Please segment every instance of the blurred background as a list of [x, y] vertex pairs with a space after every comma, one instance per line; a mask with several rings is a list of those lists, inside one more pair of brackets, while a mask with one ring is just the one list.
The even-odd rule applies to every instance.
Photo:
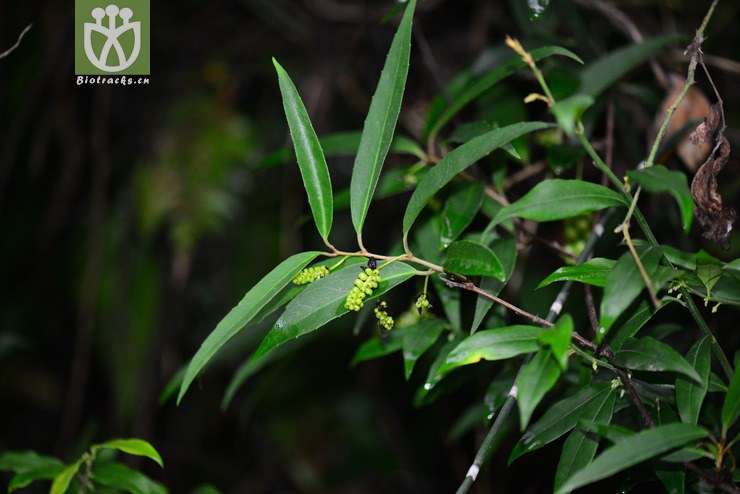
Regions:
[[[277, 57], [296, 83], [319, 135], [360, 129], [398, 21], [392, 1], [290, 0], [152, 1], [151, 74], [149, 86], [75, 86], [73, 2], [28, 0], [0, 2], [0, 52], [11, 46], [28, 23], [34, 25], [15, 52], [0, 60], [0, 277], [0, 451], [31, 449], [72, 461], [92, 443], [119, 436], [147, 438], [164, 456], [164, 471], [131, 461], [178, 494], [208, 484], [228, 493], [314, 492], [452, 492], [463, 478], [484, 432], [481, 420], [461, 420], [470, 404], [482, 402], [481, 386], [465, 385], [430, 406], [414, 407], [414, 395], [423, 375], [405, 382], [399, 355], [350, 368], [353, 351], [374, 331], [370, 321], [354, 335], [352, 318], [345, 318], [302, 340], [238, 389], [225, 411], [221, 401], [233, 375], [269, 328], [269, 321], [237, 339], [194, 385], [179, 407], [163, 391], [222, 317], [260, 277], [290, 254], [320, 247], [320, 241], [306, 216], [309, 212], [297, 166], [267, 157], [290, 143], [271, 57]], [[421, 140], [425, 117], [441, 86], [461, 72], [494, 66], [506, 33], [533, 44], [558, 44], [588, 60], [632, 41], [617, 24], [584, 0], [555, 2], [540, 16], [534, 16], [525, 0], [419, 0], [408, 81], [398, 132]], [[619, 129], [615, 166], [632, 167], [644, 155], [653, 118], [665, 93], [646, 64], [613, 97]], [[670, 71], [686, 74], [682, 52], [706, 11], [706, 2], [671, 0], [628, 0], [615, 3], [646, 37], [679, 33], [685, 37], [661, 53], [660, 64]], [[731, 142], [737, 141], [740, 31], [735, 28], [740, 2], [721, 2], [709, 28], [703, 51], [715, 59], [709, 66], [725, 101]], [[494, 457], [492, 475], [480, 478], [476, 492], [547, 492], [556, 462], [525, 459], [506, 469], [505, 454]], [[398, 239], [400, 209], [409, 196], [403, 194], [374, 204], [368, 222], [367, 247], [381, 252]], [[503, 85], [483, 103], [495, 109], [498, 100], [515, 105], [509, 114], [518, 120], [528, 117], [521, 99], [535, 87], [524, 73]], [[336, 213], [332, 243], [348, 250], [354, 248], [350, 217], [346, 210]], [[348, 186], [353, 157], [329, 160], [335, 192]], [[724, 174], [728, 190], [738, 190], [737, 158], [733, 156]], [[413, 163], [413, 156], [391, 156], [385, 169]], [[553, 69], [550, 76], [567, 85], [569, 75]], [[702, 75], [699, 86], [713, 99]], [[673, 157], [672, 167], [685, 166]]]

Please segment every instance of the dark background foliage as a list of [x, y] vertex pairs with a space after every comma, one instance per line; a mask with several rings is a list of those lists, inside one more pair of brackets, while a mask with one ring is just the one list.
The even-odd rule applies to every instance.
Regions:
[[[372, 331], [369, 323], [354, 337], [349, 317], [302, 341], [299, 348], [246, 383], [225, 413], [220, 410], [221, 397], [231, 375], [268, 327], [231, 344], [221, 363], [202, 376], [180, 406], [158, 403], [159, 394], [218, 321], [263, 274], [289, 254], [319, 246], [317, 236], [305, 221], [308, 210], [297, 167], [262, 167], [261, 158], [287, 144], [286, 126], [271, 57], [276, 57], [296, 81], [318, 134], [360, 129], [396, 24], [380, 22], [393, 4], [387, 1], [281, 0], [152, 2], [152, 74], [149, 86], [76, 86], [73, 71], [73, 2], [33, 0], [0, 3], [0, 49], [11, 46], [24, 26], [34, 24], [18, 50], [0, 61], [0, 268], [3, 289], [0, 306], [0, 450], [33, 449], [71, 460], [92, 442], [112, 437], [142, 437], [154, 443], [166, 461], [164, 471], [146, 470], [175, 492], [187, 492], [204, 482], [230, 492], [452, 492], [464, 475], [484, 431], [479, 419], [472, 430], [452, 439], [453, 425], [471, 405], [479, 406], [489, 376], [483, 373], [431, 407], [413, 408], [414, 392], [421, 378], [403, 381], [401, 360], [393, 357], [348, 368], [354, 348]], [[587, 60], [630, 42], [610, 20], [577, 2], [554, 2], [543, 19], [530, 20], [525, 1], [427, 0], [418, 4], [409, 79], [399, 125], [402, 133], [420, 138], [425, 114], [443, 82], [500, 46], [505, 35], [566, 46]], [[614, 96], [617, 143], [614, 164], [619, 176], [644, 155], [653, 117], [663, 96], [646, 65], [641, 67]], [[618, 2], [646, 37], [680, 32], [685, 40], [662, 52], [660, 63], [679, 74], [686, 73], [681, 52], [705, 13], [704, 1]], [[735, 26], [740, 3], [723, 2], [709, 27], [704, 52], [721, 59], [712, 74], [726, 104], [730, 141], [737, 142], [740, 33]], [[505, 469], [506, 453], [493, 458], [491, 472], [476, 487], [483, 492], [546, 492], [550, 488], [555, 462], [545, 454]], [[374, 204], [365, 236], [370, 250], [383, 250], [396, 239], [401, 224], [397, 212], [408, 196]], [[518, 102], [536, 87], [526, 73], [508, 83], [500, 101]], [[349, 247], [354, 236], [346, 209], [335, 217], [334, 244]], [[526, 272], [542, 276], [558, 265], [557, 257], [533, 251]], [[330, 161], [335, 190], [348, 186], [352, 159]], [[732, 156], [723, 178], [730, 202], [738, 188], [737, 160]], [[568, 73], [551, 69], [552, 80], [568, 84]], [[737, 337], [719, 334], [728, 350], [737, 347]], [[658, 229], [663, 215], [659, 202], [651, 207]], [[735, 258], [737, 250], [712, 252], [722, 258]], [[508, 451], [517, 437], [513, 433], [502, 450]], [[699, 85], [714, 100], [703, 76]], [[737, 315], [731, 310], [720, 316], [730, 320]], [[392, 157], [388, 169], [405, 158]], [[670, 156], [669, 166], [684, 166]]]

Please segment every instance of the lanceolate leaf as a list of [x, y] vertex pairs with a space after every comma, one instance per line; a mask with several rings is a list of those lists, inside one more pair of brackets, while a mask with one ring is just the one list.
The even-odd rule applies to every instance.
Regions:
[[369, 206], [373, 196], [382, 167], [392, 141], [405, 87], [409, 64], [412, 23], [416, 0], [411, 0], [407, 8], [391, 46], [366, 118], [353, 170], [350, 187], [351, 193], [351, 214], [354, 227], [359, 236], [362, 230]]
[[[574, 472], [580, 470], [591, 462], [599, 445], [600, 439], [598, 435], [589, 433], [582, 427], [576, 427], [565, 440], [555, 476], [554, 490], [558, 489]], [[581, 418], [581, 424], [610, 424], [617, 394], [612, 389], [607, 395], [605, 400], [592, 401], [585, 409]]]
[[402, 331], [391, 331], [387, 336], [376, 336], [364, 342], [356, 351], [350, 363], [352, 367], [362, 362], [379, 358], [396, 352], [401, 351], [404, 339], [404, 332], [406, 328]]
[[467, 240], [457, 241], [452, 243], [447, 250], [446, 257], [444, 264], [444, 270], [461, 275], [480, 275], [491, 276], [503, 281], [505, 281], [505, 274], [501, 263], [493, 251], [487, 247], [479, 243]]
[[[618, 352], [625, 341], [637, 334], [642, 327], [646, 324], [657, 311], [649, 300], [643, 300], [635, 310], [634, 314], [617, 330], [610, 333], [610, 346], [614, 352]], [[664, 298], [661, 302], [661, 309], [674, 301], [669, 298]]]
[[[635, 261], [630, 252], [625, 252], [620, 258], [612, 271], [608, 274], [601, 306], [599, 339], [603, 338], [616, 320], [629, 306], [645, 288], [645, 284]], [[657, 269], [662, 253], [658, 247], [649, 247], [645, 249], [637, 249], [642, 263], [649, 277], [652, 277]]]
[[578, 92], [589, 95], [595, 98], [630, 71], [653, 56], [657, 51], [669, 43], [678, 39], [676, 36], [665, 36], [654, 38], [643, 43], [630, 45], [616, 50], [588, 64], [581, 73], [581, 84]]
[[453, 368], [478, 362], [482, 360], [498, 360], [507, 359], [521, 354], [534, 352], [538, 350], [537, 337], [542, 330], [538, 327], [521, 325], [516, 325], [500, 328], [480, 331], [464, 339], [447, 357], [445, 364], [441, 366], [437, 373], [444, 374]]
[[501, 210], [493, 220], [498, 223], [513, 217], [519, 217], [541, 222], [558, 220], [577, 216], [583, 213], [626, 204], [622, 196], [616, 192], [598, 184], [577, 180], [550, 179], [540, 183], [519, 200]]
[[625, 469], [684, 445], [707, 436], [708, 432], [703, 428], [688, 424], [678, 424], [667, 425], [645, 430], [624, 439], [608, 449], [587, 466], [574, 474], [557, 490], [555, 494], [563, 494], [580, 487], [608, 477]]
[[166, 494], [169, 492], [162, 485], [155, 482], [142, 473], [118, 462], [96, 462], [93, 471], [94, 479], [95, 483], [104, 486], [115, 488], [117, 492], [128, 492], [134, 494]]
[[704, 398], [707, 392], [710, 368], [710, 342], [708, 336], [704, 336], [692, 346], [686, 356], [686, 360], [692, 365], [699, 375], [701, 379], [701, 383], [696, 383], [682, 376], [677, 377], [675, 386], [676, 402], [679, 414], [683, 423], [697, 424], [699, 415]]
[[428, 350], [432, 347], [441, 334], [444, 327], [443, 321], [436, 319], [422, 319], [417, 324], [401, 329], [405, 376], [408, 380], [418, 359]]
[[105, 449], [112, 449], [124, 452], [133, 455], [146, 457], [151, 459], [162, 467], [163, 467], [163, 462], [161, 457], [151, 444], [144, 440], [136, 438], [132, 438], [128, 439], [118, 439], [110, 440], [92, 447], [92, 450]]
[[284, 261], [269, 273], [248, 292], [235, 308], [233, 308], [206, 339], [189, 364], [178, 397], [178, 404], [193, 380], [219, 349], [248, 324], [272, 298], [280, 292], [292, 279], [299, 272], [310, 262], [318, 256], [319, 252], [313, 251], [294, 255]]
[[536, 450], [557, 439], [575, 427], [585, 412], [592, 404], [605, 402], [613, 391], [609, 382], [605, 382], [585, 387], [573, 395], [556, 403], [536, 422], [530, 427], [517, 444], [510, 455], [509, 464], [517, 458], [522, 455]]
[[60, 473], [53, 480], [49, 493], [52, 494], [65, 494], [73, 478], [76, 474], [82, 464], [82, 459], [78, 459], [75, 463], [69, 465]]
[[560, 374], [560, 370], [549, 349], [545, 350], [544, 349], [539, 351], [529, 363], [523, 368], [517, 383], [518, 387], [518, 397], [517, 401], [520, 414], [520, 426], [522, 430], [526, 427], [533, 412], [536, 407], [545, 395], [556, 383]]
[[690, 363], [669, 346], [651, 337], [645, 337], [640, 339], [632, 338], [625, 341], [620, 350], [616, 355], [616, 364], [633, 370], [656, 371], [674, 371], [689, 377], [698, 384], [702, 383], [701, 377]]
[[575, 281], [595, 286], [601, 287], [605, 286], [608, 273], [610, 273], [617, 261], [603, 258], [595, 258], [576, 266], [565, 266], [558, 269], [548, 276], [539, 284], [537, 289], [558, 281]]
[[726, 433], [735, 422], [740, 412], [740, 372], [735, 372], [732, 378], [731, 378], [723, 406], [721, 415], [722, 421], [722, 437], [726, 438]]
[[414, 222], [432, 196], [449, 182], [459, 173], [504, 144], [522, 135], [538, 130], [551, 127], [551, 124], [540, 122], [523, 122], [496, 129], [472, 139], [451, 152], [429, 171], [425, 177], [420, 181], [410, 199], [403, 220], [403, 232], [406, 236]]
[[[283, 313], [257, 349], [253, 358], [254, 364], [271, 350], [287, 341], [318, 329], [330, 321], [348, 312], [344, 307], [344, 302], [359, 272], [359, 270], [345, 269], [333, 273], [312, 283], [298, 296], [289, 303]], [[409, 265], [399, 262], [395, 262], [380, 270], [382, 280], [377, 289], [365, 299], [365, 303], [372, 303], [373, 299], [416, 274], [416, 270]]]
[[481, 206], [484, 196], [484, 188], [481, 182], [474, 182], [465, 185], [462, 189], [451, 195], [446, 202], [445, 207], [441, 215], [441, 222], [440, 227], [441, 231], [440, 244], [441, 249], [447, 248], [450, 243], [456, 240], [461, 233], [467, 228], [474, 218]]
[[333, 198], [330, 178], [324, 154], [305, 107], [295, 86], [287, 73], [273, 57], [273, 62], [277, 72], [286, 116], [294, 146], [297, 159], [315, 223], [321, 237], [326, 240], [330, 232], [333, 218]]
[[[469, 85], [465, 90], [454, 96], [451, 105], [441, 113], [429, 131], [429, 135], [432, 139], [445, 124], [451, 120], [459, 111], [476, 98], [485, 92], [498, 82], [512, 74], [518, 69], [527, 67], [522, 58], [517, 56]], [[582, 64], [583, 62], [577, 55], [566, 49], [555, 46], [536, 48], [529, 53], [535, 61], [554, 55], [562, 55], [572, 59]]]
[[654, 165], [650, 167], [636, 171], [627, 171], [629, 177], [640, 185], [647, 191], [653, 193], [661, 193], [666, 192], [671, 194], [675, 199], [680, 209], [681, 213], [682, 223], [684, 232], [688, 232], [690, 228], [693, 216], [693, 201], [691, 192], [688, 186], [686, 175], [682, 172], [669, 170], [662, 165]]
[[[508, 281], [510, 278], [514, 268], [517, 256], [516, 241], [514, 237], [497, 238], [490, 246], [500, 260], [503, 267], [504, 279]], [[476, 304], [475, 311], [470, 333], [474, 334], [480, 325], [490, 309], [493, 303], [490, 299], [479, 296], [476, 300]], [[483, 290], [495, 296], [497, 296], [507, 283], [492, 277], [483, 277], [480, 287]]]
[[13, 492], [29, 485], [34, 481], [40, 479], [53, 479], [65, 469], [66, 465], [56, 458], [49, 456], [43, 456], [31, 451], [26, 451], [22, 452], [8, 452], [0, 456], [0, 471], [11, 471], [16, 473], [10, 480], [7, 486], [7, 492]]

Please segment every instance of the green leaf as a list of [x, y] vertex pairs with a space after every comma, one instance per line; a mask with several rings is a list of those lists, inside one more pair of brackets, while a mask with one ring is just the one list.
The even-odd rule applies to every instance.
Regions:
[[700, 411], [708, 386], [710, 367], [710, 342], [708, 336], [705, 336], [692, 346], [686, 356], [686, 360], [694, 367], [701, 379], [700, 383], [695, 383], [681, 376], [677, 376], [675, 387], [676, 403], [682, 422], [692, 424], [697, 424]]
[[40, 455], [34, 451], [25, 451], [21, 452], [6, 452], [0, 456], [0, 471], [12, 471], [18, 473], [23, 473], [56, 468], [61, 470], [66, 466], [57, 458], [50, 456]]
[[133, 455], [146, 457], [151, 459], [162, 467], [164, 466], [160, 455], [151, 444], [144, 440], [135, 438], [129, 439], [116, 439], [92, 446], [92, 450], [103, 449], [111, 449], [121, 451]]
[[719, 376], [712, 372], [710, 372], [708, 387], [708, 392], [720, 392], [727, 393], [728, 387], [723, 380]]
[[392, 331], [384, 336], [376, 336], [365, 341], [356, 351], [349, 366], [353, 367], [360, 363], [382, 357], [402, 350], [404, 338], [404, 331]]
[[676, 466], [666, 466], [662, 465], [654, 470], [656, 475], [664, 486], [668, 494], [684, 494], [685, 478], [685, 471], [682, 467]]
[[713, 288], [721, 278], [723, 273], [723, 270], [721, 266], [710, 263], [699, 265], [696, 270], [696, 273], [704, 286], [708, 297], [710, 296]]
[[520, 417], [520, 430], [525, 429], [534, 410], [545, 395], [556, 383], [560, 375], [560, 369], [554, 358], [552, 358], [552, 352], [549, 350], [540, 350], [528, 364], [522, 369], [521, 374], [517, 382], [518, 390], [518, 396], [517, 400]]
[[305, 107], [295, 86], [287, 73], [273, 57], [273, 63], [278, 74], [280, 90], [282, 95], [284, 108], [295, 150], [298, 163], [316, 226], [321, 237], [326, 241], [331, 230], [333, 218], [333, 199], [331, 183], [327, 165], [322, 148], [308, 115]]
[[118, 462], [103, 462], [101, 463], [96, 463], [94, 469], [94, 483], [105, 486], [120, 489], [133, 494], [166, 494], [167, 490], [161, 485], [155, 482], [141, 472], [134, 470], [123, 464]]
[[402, 334], [402, 343], [405, 373], [406, 380], [408, 380], [418, 359], [428, 350], [432, 347], [442, 333], [444, 326], [444, 322], [438, 319], [423, 319], [418, 323], [399, 330]]
[[686, 175], [682, 172], [669, 170], [662, 165], [654, 165], [650, 167], [636, 171], [627, 171], [628, 177], [638, 183], [642, 188], [651, 193], [670, 193], [675, 199], [681, 212], [683, 231], [688, 232], [690, 228], [693, 216], [693, 201], [691, 192], [688, 186]]
[[450, 352], [445, 362], [436, 373], [444, 374], [457, 367], [476, 363], [482, 360], [492, 361], [506, 359], [522, 354], [536, 352], [538, 348], [537, 338], [543, 329], [533, 326], [516, 325], [500, 328], [480, 331], [466, 338]]
[[467, 240], [455, 241], [448, 247], [444, 264], [444, 269], [449, 272], [464, 275], [478, 275], [491, 276], [505, 282], [505, 274], [501, 263], [495, 253], [487, 247], [479, 243]]
[[608, 477], [625, 469], [693, 441], [706, 437], [708, 433], [705, 429], [693, 425], [676, 423], [645, 430], [624, 439], [606, 450], [587, 466], [574, 474], [557, 490], [555, 494], [563, 494], [580, 487]]
[[[487, 121], [479, 120], [476, 121], [464, 123], [457, 127], [449, 137], [449, 141], [457, 144], [461, 144], [501, 126], [499, 125], [490, 125]], [[518, 160], [522, 160], [522, 158], [512, 144], [509, 143], [502, 146], [502, 149], [513, 158]], [[504, 122], [508, 124], [513, 122]], [[518, 121], [518, 119], [512, 121]]]
[[410, 199], [403, 220], [403, 232], [406, 236], [414, 222], [432, 196], [462, 171], [504, 144], [524, 134], [550, 127], [552, 125], [542, 122], [523, 122], [496, 129], [473, 139], [455, 149], [445, 156], [438, 164], [431, 168], [424, 178], [420, 181]]
[[578, 92], [589, 95], [595, 98], [630, 71], [646, 61], [666, 45], [680, 38], [676, 36], [664, 36], [651, 39], [643, 43], [630, 45], [616, 50], [607, 54], [586, 66], [581, 73], [581, 84]]
[[16, 473], [9, 482], [7, 488], [7, 492], [13, 492], [18, 489], [26, 487], [35, 480], [42, 479], [53, 479], [65, 469], [65, 464], [55, 457], [47, 456], [43, 456], [33, 451], [27, 451], [23, 452], [8, 452], [0, 456], [0, 470], [5, 471], [12, 471]]
[[700, 384], [702, 383], [701, 377], [690, 363], [669, 346], [651, 337], [645, 337], [640, 339], [632, 338], [626, 340], [615, 357], [617, 365], [633, 370], [654, 371], [672, 371], [680, 373], [690, 378]]
[[482, 183], [478, 182], [474, 182], [467, 185], [449, 197], [440, 218], [441, 222], [440, 229], [441, 230], [440, 245], [441, 249], [447, 248], [449, 244], [456, 240], [459, 236], [470, 224], [480, 209], [484, 196], [484, 187]]
[[397, 119], [400, 111], [409, 65], [412, 22], [416, 0], [410, 0], [392, 43], [365, 121], [357, 155], [354, 164], [350, 187], [351, 193], [351, 215], [353, 224], [359, 237], [387, 154], [392, 141]]
[[[587, 431], [584, 427], [575, 427], [564, 442], [560, 458], [555, 475], [554, 490], [558, 489], [572, 474], [589, 464], [595, 455], [600, 442], [600, 437]], [[587, 425], [596, 424], [610, 424], [617, 394], [612, 389], [603, 400], [592, 401], [584, 410], [580, 422]]]
[[610, 382], [604, 382], [585, 387], [571, 396], [556, 403], [547, 410], [541, 418], [530, 427], [513, 449], [509, 459], [509, 464], [524, 454], [532, 452], [544, 446], [557, 439], [575, 427], [588, 408], [592, 404], [605, 402], [613, 392]]
[[[324, 325], [330, 321], [348, 312], [344, 307], [344, 302], [359, 272], [352, 269], [344, 269], [333, 273], [312, 283], [298, 296], [289, 303], [284, 312], [264, 339], [256, 351], [252, 360], [254, 364], [271, 350], [289, 340], [313, 331]], [[365, 299], [365, 304], [383, 294], [395, 286], [415, 275], [417, 271], [409, 265], [399, 262], [395, 262], [380, 270], [382, 280], [374, 293]]]
[[[476, 80], [461, 92], [453, 97], [452, 103], [439, 116], [431, 127], [428, 133], [428, 137], [434, 138], [442, 127], [447, 123], [466, 106], [472, 101], [484, 93], [493, 86], [519, 69], [526, 67], [521, 57], [516, 57], [490, 72], [481, 78]], [[554, 55], [562, 55], [572, 59], [582, 64], [583, 62], [577, 55], [566, 49], [555, 46], [549, 46], [531, 50], [530, 54], [535, 61]]]
[[600, 258], [594, 258], [576, 266], [565, 266], [558, 269], [544, 279], [537, 287], [537, 289], [558, 281], [574, 281], [600, 287], [605, 287], [607, 275], [613, 270], [616, 261], [610, 259]]
[[52, 494], [65, 494], [73, 478], [82, 464], [82, 458], [73, 463], [68, 466], [54, 478], [49, 493]]
[[588, 95], [582, 94], [576, 94], [565, 99], [558, 101], [550, 107], [550, 111], [556, 118], [558, 123], [568, 136], [573, 136], [577, 129], [577, 124], [580, 120], [583, 114], [594, 102], [594, 98]]
[[740, 373], [736, 371], [730, 381], [722, 410], [721, 416], [722, 424], [722, 437], [726, 438], [726, 433], [735, 422], [740, 412]]
[[[611, 332], [609, 336], [611, 349], [615, 352], [619, 351], [624, 341], [634, 336], [652, 317], [657, 311], [654, 307], [651, 302], [647, 300], [643, 300], [639, 305], [632, 316], [616, 331]], [[673, 302], [673, 300], [665, 297], [661, 302], [661, 306], [659, 310]]]
[[627, 205], [621, 195], [601, 185], [578, 180], [548, 179], [538, 184], [523, 197], [500, 211], [494, 219], [497, 224], [515, 216], [540, 222], [559, 220], [576, 216], [586, 212], [595, 211], [614, 206]]
[[[450, 353], [460, 342], [460, 336], [451, 341], [447, 341], [439, 350], [436, 357], [430, 366], [424, 384], [418, 388], [415, 398], [415, 406], [420, 406], [427, 403], [429, 394], [439, 383], [443, 379], [444, 375], [438, 372], [443, 365], [447, 357]], [[461, 333], [451, 333], [458, 336]]]
[[270, 272], [251, 289], [247, 293], [237, 306], [231, 310], [202, 344], [188, 366], [178, 397], [179, 403], [193, 380], [219, 349], [247, 325], [262, 308], [292, 280], [292, 278], [321, 253], [314, 251], [294, 255], [284, 261]]
[[[516, 261], [517, 253], [515, 237], [505, 237], [494, 240], [491, 245], [491, 249], [496, 253], [503, 267], [504, 279], [508, 281], [511, 277]], [[475, 311], [470, 333], [474, 334], [484, 319], [494, 302], [487, 298], [478, 296], [476, 300], [476, 304]], [[507, 283], [492, 277], [483, 277], [480, 286], [481, 289], [497, 297]]]
[[[613, 269], [607, 276], [604, 294], [601, 302], [599, 340], [608, 332], [615, 321], [629, 306], [646, 287], [633, 257], [630, 252], [626, 252], [619, 259]], [[637, 249], [642, 263], [649, 277], [653, 276], [662, 257], [660, 247], [649, 247], [645, 249]]]
[[567, 370], [568, 352], [574, 327], [572, 318], [568, 313], [559, 318], [552, 328], [544, 330], [539, 336], [538, 341], [543, 345], [549, 347], [552, 351], [553, 357], [563, 371]]

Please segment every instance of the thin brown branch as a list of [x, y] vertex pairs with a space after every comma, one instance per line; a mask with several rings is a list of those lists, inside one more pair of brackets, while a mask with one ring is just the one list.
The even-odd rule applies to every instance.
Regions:
[[550, 322], [526, 311], [508, 302], [481, 289], [465, 278], [460, 278], [460, 281], [454, 280], [450, 278], [451, 274], [440, 274], [439, 278], [450, 288], [458, 288], [470, 291], [501, 305], [515, 313], [545, 327], [550, 327], [554, 324]]
[[519, 183], [531, 177], [540, 173], [546, 169], [546, 163], [540, 160], [539, 162], [533, 163], [523, 168], [505, 179], [503, 183], [503, 189], [506, 190]]
[[731, 494], [736, 494], [740, 493], [740, 489], [728, 483], [717, 474], [703, 470], [691, 462], [685, 462], [684, 466], [703, 479], [707, 482], [713, 485], [722, 491]]
[[594, 335], [599, 335], [599, 324], [595, 306], [592, 292], [591, 285], [587, 284], [584, 284], [584, 289], [586, 306], [589, 318], [592, 328]]

